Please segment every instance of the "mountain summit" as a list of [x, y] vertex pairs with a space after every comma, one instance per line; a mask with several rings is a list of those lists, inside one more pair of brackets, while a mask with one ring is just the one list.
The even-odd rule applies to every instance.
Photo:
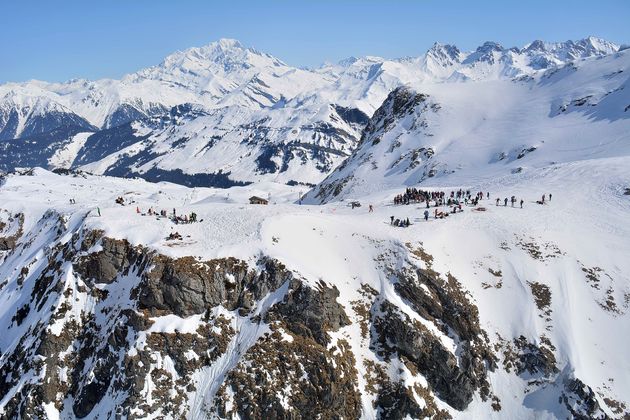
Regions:
[[58, 165], [77, 167], [97, 173], [125, 176], [141, 176], [151, 180], [169, 180], [180, 183], [222, 186], [265, 180], [281, 182], [315, 184], [325, 177], [353, 151], [369, 118], [393, 90], [402, 85], [418, 87], [425, 84], [477, 81], [493, 82], [540, 76], [546, 70], [558, 69], [573, 62], [611, 55], [619, 50], [618, 45], [590, 36], [582, 40], [557, 43], [533, 42], [522, 48], [506, 48], [495, 42], [487, 42], [471, 52], [463, 52], [454, 45], [435, 43], [423, 56], [398, 59], [375, 57], [355, 57], [315, 69], [295, 68], [270, 55], [244, 46], [234, 39], [224, 39], [169, 55], [160, 64], [128, 75], [119, 80], [74, 80], [66, 83], [26, 82], [0, 85], [0, 141], [4, 142], [0, 159], [0, 169], [8, 170], [24, 166], [54, 167]]

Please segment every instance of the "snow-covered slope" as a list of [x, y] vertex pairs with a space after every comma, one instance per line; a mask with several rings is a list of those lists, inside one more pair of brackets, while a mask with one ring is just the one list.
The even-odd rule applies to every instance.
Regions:
[[376, 111], [363, 133], [360, 145], [350, 157], [309, 194], [309, 199], [318, 202], [359, 196], [400, 185], [414, 186], [432, 177], [440, 178], [442, 184], [466, 184], [469, 179], [487, 179], [512, 173], [537, 171], [556, 163], [598, 158], [630, 155], [630, 91], [628, 87], [630, 68], [630, 53], [623, 51], [603, 57], [585, 60], [538, 73], [532, 77], [457, 84], [433, 84], [425, 83], [402, 87], [392, 91], [381, 107]]
[[[424, 205], [391, 206], [391, 199], [403, 186], [362, 197], [364, 206], [356, 210], [339, 203], [316, 206], [290, 204], [303, 189], [271, 183], [220, 190], [79, 174], [62, 176], [39, 170], [3, 178], [0, 189], [0, 281], [0, 416], [30, 418], [251, 418], [322, 417], [367, 418], [621, 418], [628, 413], [630, 389], [628, 349], [630, 246], [630, 159], [624, 156], [594, 158], [487, 180], [469, 179], [465, 187], [491, 193], [482, 203], [487, 211], [473, 211], [471, 206], [445, 219], [421, 220]], [[494, 197], [523, 196], [524, 208], [494, 207]], [[196, 212], [197, 223], [175, 225], [170, 217], [173, 209], [180, 215]], [[246, 204], [249, 195], [270, 196], [269, 206]], [[413, 222], [407, 229], [390, 226], [389, 215]], [[553, 192], [553, 199], [544, 206], [533, 203], [544, 192]], [[168, 211], [169, 217], [147, 215], [148, 209]], [[450, 191], [430, 183], [425, 188]]]
[[[394, 88], [408, 84], [470, 82], [483, 82], [527, 76], [575, 61], [614, 54], [620, 47], [606, 41], [591, 37], [576, 42], [554, 43], [534, 42], [521, 49], [507, 49], [489, 41], [472, 52], [464, 53], [453, 46], [436, 44], [425, 54], [416, 58], [386, 59], [375, 57], [354, 58], [312, 70], [294, 68], [269, 55], [227, 39], [172, 54], [159, 64], [115, 80], [73, 80], [66, 83], [26, 82], [0, 85], [0, 141], [4, 152], [0, 160], [0, 168], [11, 171], [14, 167], [68, 165], [108, 174], [142, 176], [148, 179], [164, 179], [196, 185], [228, 185], [272, 179], [282, 183], [318, 183], [354, 149], [366, 121]], [[95, 132], [94, 139], [86, 141], [84, 148], [76, 153], [77, 161], [56, 158], [79, 133]], [[183, 107], [205, 110], [179, 120], [176, 125], [164, 123]], [[95, 142], [102, 146], [97, 155], [88, 150]]]

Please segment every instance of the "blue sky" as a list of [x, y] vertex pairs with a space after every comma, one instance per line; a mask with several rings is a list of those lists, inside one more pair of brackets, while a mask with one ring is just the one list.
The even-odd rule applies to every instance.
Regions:
[[420, 55], [436, 41], [455, 44], [465, 50], [472, 49], [486, 40], [494, 40], [506, 46], [521, 46], [534, 39], [558, 41], [594, 35], [620, 43], [630, 43], [630, 0], [518, 1], [399, 0], [381, 1], [328, 0], [310, 1], [259, 0], [255, 1], [164, 1], [160, 0], [46, 1], [19, 0], [3, 3], [0, 19], [0, 82], [34, 79], [61, 81], [81, 77], [88, 78], [117, 77], [157, 63], [171, 52], [205, 44], [222, 37], [238, 39], [244, 44], [272, 54], [291, 65], [316, 66], [325, 61], [335, 61], [353, 55], [378, 55], [388, 57]]

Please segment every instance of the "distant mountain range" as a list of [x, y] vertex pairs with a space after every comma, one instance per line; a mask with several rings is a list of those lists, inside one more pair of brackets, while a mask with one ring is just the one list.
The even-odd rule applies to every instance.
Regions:
[[472, 83], [423, 85], [415, 88], [402, 86], [392, 91], [370, 120], [355, 151], [308, 195], [307, 200], [319, 203], [361, 196], [406, 185], [415, 186], [429, 179], [447, 185], [467, 185], [473, 180], [489, 180], [526, 171], [536, 171], [562, 163], [630, 155], [630, 55], [622, 52], [601, 58], [572, 62], [559, 68], [550, 69], [507, 81], [501, 80]]
[[522, 48], [506, 48], [488, 41], [472, 52], [462, 52], [455, 46], [435, 43], [423, 56], [391, 60], [378, 57], [351, 58], [315, 69], [301, 69], [289, 66], [273, 56], [242, 46], [238, 41], [225, 39], [170, 55], [160, 64], [126, 76], [119, 80], [74, 80], [64, 83], [33, 81], [0, 85], [0, 170], [32, 166], [78, 168], [92, 172], [126, 177], [139, 176], [153, 181], [167, 180], [188, 185], [227, 186], [265, 180], [287, 183], [317, 184], [354, 151], [370, 118], [393, 89], [404, 85], [435, 90], [440, 86], [455, 86], [501, 81], [498, 85], [521, 83], [531, 77], [563, 67], [570, 63], [599, 58], [620, 52], [621, 47], [605, 40], [591, 37], [580, 40], [557, 43], [533, 42]]

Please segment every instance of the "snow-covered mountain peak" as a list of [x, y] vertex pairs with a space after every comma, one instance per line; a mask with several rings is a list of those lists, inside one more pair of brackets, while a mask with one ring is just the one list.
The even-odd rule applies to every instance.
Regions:
[[372, 133], [380, 129], [386, 131], [391, 123], [404, 117], [405, 115], [413, 113], [416, 106], [426, 99], [426, 95], [417, 92], [409, 86], [403, 85], [393, 90], [387, 97], [381, 106], [377, 109], [365, 130], [365, 133]]
[[177, 52], [166, 57], [161, 64], [135, 73], [140, 77], [153, 78], [162, 77], [166, 74], [177, 74], [186, 73], [191, 75], [208, 76], [220, 74], [225, 75], [246, 72], [251, 69], [261, 70], [266, 68], [287, 67], [282, 61], [268, 54], [260, 52], [252, 48], [244, 47], [239, 41], [231, 39], [221, 39], [205, 46], [190, 48], [186, 50]]
[[611, 54], [619, 50], [620, 47], [616, 44], [597, 37], [590, 36], [576, 41], [570, 40], [563, 42], [547, 43], [540, 40], [536, 40], [522, 48], [519, 52], [529, 55], [549, 54], [558, 60], [567, 61], [578, 59]]
[[[342, 67], [346, 68], [352, 65], [357, 62], [360, 58], [353, 56], [351, 56], [344, 59], [340, 60], [337, 64]], [[326, 67], [330, 66], [330, 64], [325, 64], [324, 67]]]
[[526, 53], [531, 52], [539, 52], [546, 51], [546, 47], [545, 43], [541, 40], [534, 40], [534, 41], [528, 44], [524, 47], [523, 46], [522, 52]]
[[445, 66], [451, 66], [456, 63], [460, 62], [461, 58], [461, 51], [454, 45], [446, 44], [442, 44], [437, 42], [426, 52], [426, 58], [434, 60], [438, 64]]
[[498, 43], [493, 41], [486, 41], [480, 46], [476, 49], [476, 51], [481, 53], [485, 53], [493, 51], [503, 51], [504, 49], [501, 44]]
[[[582, 40], [559, 43], [548, 43], [538, 40], [521, 49], [503, 47], [495, 42], [487, 42], [470, 52], [462, 52], [456, 45], [435, 43], [423, 56], [391, 59], [374, 56], [353, 57], [315, 69], [300, 69], [289, 66], [273, 56], [248, 47], [233, 39], [224, 39], [169, 55], [161, 63], [117, 80], [106, 79], [93, 81], [78, 79], [63, 83], [29, 82], [0, 85], [0, 137], [7, 141], [50, 132], [48, 152], [33, 152], [31, 161], [25, 162], [22, 142], [11, 143], [1, 164], [8, 168], [33, 164], [46, 165], [55, 148], [66, 144], [73, 152], [83, 148], [75, 165], [94, 164], [89, 170], [114, 174], [140, 174], [151, 171], [178, 169], [191, 174], [232, 171], [232, 179], [247, 183], [261, 176], [280, 180], [313, 184], [319, 181], [357, 145], [363, 126], [345, 118], [353, 114], [371, 116], [395, 88], [406, 85], [428, 93], [427, 85], [511, 80], [522, 76], [531, 77], [544, 70], [553, 70], [574, 61], [596, 57], [617, 51], [619, 46], [590, 36]], [[168, 110], [185, 103], [201, 105], [205, 111], [165, 129], [172, 121]], [[102, 131], [86, 142], [83, 134], [75, 138], [78, 129], [84, 132]], [[224, 159], [214, 159], [213, 147], [221, 148]], [[100, 144], [102, 149], [97, 155], [83, 151]], [[127, 172], [116, 164], [123, 155]], [[70, 132], [59, 124], [69, 124], [74, 127]], [[338, 115], [336, 108], [347, 110]], [[229, 142], [230, 153], [225, 152]]]
[[503, 47], [499, 44], [495, 42], [490, 41], [486, 41], [473, 52], [469, 54], [463, 63], [466, 64], [474, 64], [480, 62], [486, 62], [492, 65], [495, 61], [495, 57], [499, 55], [505, 51]]
[[241, 49], [245, 48], [238, 40], [230, 38], [220, 38], [220, 39], [214, 42], [212, 42], [208, 45], [214, 45], [220, 48], [229, 50], [230, 49], [234, 49], [236, 48]]
[[619, 49], [618, 45], [604, 39], [592, 36], [590, 36], [578, 42], [580, 44], [588, 46], [600, 54], [605, 55], [615, 52]]

